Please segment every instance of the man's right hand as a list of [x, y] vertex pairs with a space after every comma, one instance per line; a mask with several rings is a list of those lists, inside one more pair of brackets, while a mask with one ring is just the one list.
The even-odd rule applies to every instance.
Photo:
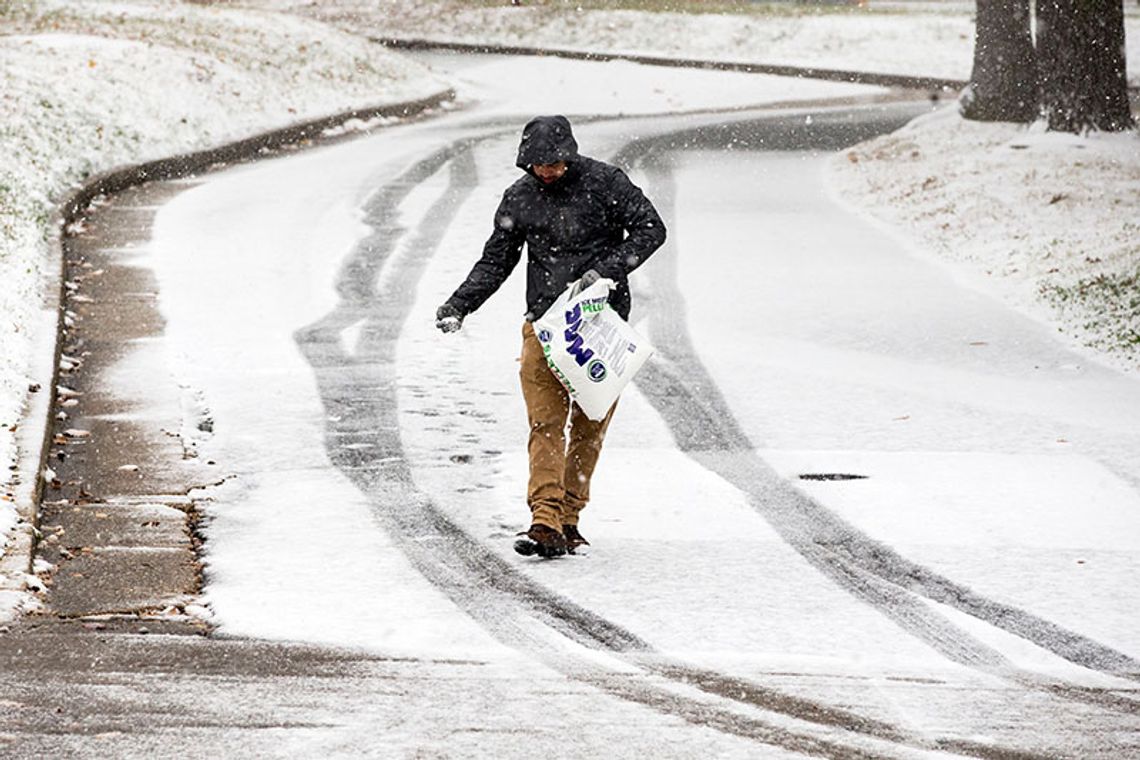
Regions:
[[438, 308], [436, 312], [436, 327], [445, 333], [450, 333], [455, 332], [461, 329], [463, 318], [463, 314], [455, 307], [449, 303], [445, 303]]
[[585, 290], [591, 286], [601, 278], [600, 274], [596, 270], [591, 268], [584, 273], [577, 282], [571, 294], [572, 297]]

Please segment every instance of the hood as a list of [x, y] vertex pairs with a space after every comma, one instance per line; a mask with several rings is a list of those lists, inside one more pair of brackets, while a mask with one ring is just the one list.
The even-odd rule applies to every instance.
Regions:
[[578, 158], [578, 147], [572, 133], [569, 119], [560, 115], [535, 117], [524, 127], [516, 161], [518, 167], [529, 173], [532, 164], [550, 164], [562, 161], [571, 163]]

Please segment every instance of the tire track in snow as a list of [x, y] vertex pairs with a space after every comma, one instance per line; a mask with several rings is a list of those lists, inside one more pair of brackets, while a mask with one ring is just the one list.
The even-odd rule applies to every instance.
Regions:
[[[335, 287], [342, 300], [328, 316], [296, 332], [295, 339], [314, 371], [327, 420], [326, 447], [331, 460], [369, 499], [375, 516], [420, 573], [500, 641], [540, 661], [569, 678], [595, 686], [612, 695], [719, 731], [813, 756], [833, 758], [895, 757], [903, 748], [960, 752], [983, 758], [1040, 758], [1033, 754], [964, 741], [927, 739], [907, 733], [889, 724], [657, 654], [645, 640], [542, 586], [466, 533], [415, 486], [401, 440], [397, 398], [396, 342], [410, 311], [418, 280], [461, 204], [477, 183], [471, 149], [488, 136], [459, 141], [419, 161], [369, 199], [365, 220], [372, 229], [343, 266]], [[397, 224], [399, 203], [446, 165], [451, 174], [448, 188], [430, 210], [401, 256], [391, 256], [408, 231]], [[632, 674], [606, 668], [551, 643], [548, 629], [583, 647], [613, 654], [638, 670]], [[347, 352], [339, 339], [343, 330], [363, 321], [358, 353]], [[773, 714], [774, 719], [745, 714], [719, 700]], [[375, 283], [382, 269], [387, 277], [383, 294], [376, 293]]]
[[[684, 319], [685, 301], [677, 285], [675, 233], [647, 270], [652, 292], [638, 301], [650, 307], [651, 338], [659, 353], [635, 379], [639, 389], [666, 420], [680, 449], [748, 495], [751, 504], [792, 548], [816, 569], [954, 662], [1002, 674], [1018, 684], [1102, 707], [1132, 713], [1140, 707], [1137, 701], [1103, 691], [1052, 681], [1014, 667], [1002, 654], [949, 622], [923, 599], [945, 604], [1036, 645], [1082, 667], [1130, 680], [1140, 680], [1140, 662], [1121, 652], [1022, 609], [986, 597], [903, 556], [889, 546], [871, 538], [786, 481], [759, 457], [692, 345]], [[693, 148], [724, 149], [748, 147], [771, 150], [840, 149], [864, 137], [856, 134], [848, 139], [847, 115], [816, 117], [813, 127], [806, 127], [802, 118], [780, 117], [754, 122], [735, 122], [716, 129], [689, 130], [640, 140], [619, 153], [614, 160], [627, 167], [640, 163], [650, 177], [654, 197], [674, 221], [675, 188], [666, 152]]]

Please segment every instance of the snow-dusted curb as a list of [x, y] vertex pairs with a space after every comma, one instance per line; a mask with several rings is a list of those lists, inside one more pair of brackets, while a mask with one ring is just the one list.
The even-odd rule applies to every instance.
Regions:
[[[962, 81], [970, 76], [974, 40], [973, 3], [940, 9], [937, 3], [915, 3], [912, 9], [881, 12], [872, 2], [865, 12], [831, 11], [803, 8], [798, 12], [691, 13], [680, 11], [620, 9], [587, 8], [571, 3], [471, 3], [458, 0], [388, 0], [384, 4], [357, 0], [241, 0], [248, 6], [292, 12], [331, 23], [354, 33], [371, 33], [377, 37], [426, 40], [479, 47], [486, 45], [568, 49], [576, 52], [724, 61], [827, 70], [846, 70]], [[1129, 3], [1125, 22], [1129, 41], [1134, 43], [1140, 31], [1140, 16]], [[1130, 82], [1139, 85], [1136, 44], [1128, 46]]]
[[66, 226], [96, 197], [117, 192], [149, 181], [173, 179], [199, 173], [221, 165], [238, 163], [262, 157], [285, 146], [297, 146], [305, 143], [324, 144], [386, 124], [395, 119], [404, 120], [422, 115], [454, 99], [455, 91], [446, 89], [425, 98], [407, 102], [355, 109], [273, 130], [213, 148], [168, 157], [114, 169], [91, 178], [62, 203], [62, 224]]
[[63, 307], [63, 238], [69, 225], [80, 218], [94, 199], [146, 183], [183, 177], [266, 156], [282, 147], [324, 145], [379, 126], [423, 116], [455, 98], [454, 90], [447, 89], [414, 101], [360, 108], [287, 126], [215, 147], [115, 168], [89, 178], [59, 205], [54, 225], [62, 234], [53, 242], [44, 287], [44, 300], [37, 323], [30, 374], [32, 380], [18, 436], [15, 502], [18, 522], [6, 546], [0, 546], [0, 626], [11, 612], [30, 612], [39, 605], [31, 594], [38, 586], [33, 567], [33, 552], [38, 520], [38, 509], [50, 447], [52, 398], [58, 381], [61, 348], [58, 339], [65, 313]]
[[375, 42], [396, 50], [443, 50], [467, 53], [532, 56], [551, 56], [577, 60], [598, 61], [626, 61], [647, 65], [678, 68], [693, 68], [816, 79], [881, 86], [933, 90], [960, 90], [968, 84], [965, 80], [790, 65], [782, 65], [710, 59], [670, 57], [630, 53], [465, 42], [461, 41], [394, 37], [370, 37]]

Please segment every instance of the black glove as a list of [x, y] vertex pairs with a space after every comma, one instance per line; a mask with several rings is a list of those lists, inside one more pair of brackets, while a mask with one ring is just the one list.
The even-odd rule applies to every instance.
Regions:
[[464, 316], [458, 309], [449, 303], [445, 303], [438, 308], [436, 312], [436, 327], [445, 333], [455, 332], [461, 329], [462, 323]]

